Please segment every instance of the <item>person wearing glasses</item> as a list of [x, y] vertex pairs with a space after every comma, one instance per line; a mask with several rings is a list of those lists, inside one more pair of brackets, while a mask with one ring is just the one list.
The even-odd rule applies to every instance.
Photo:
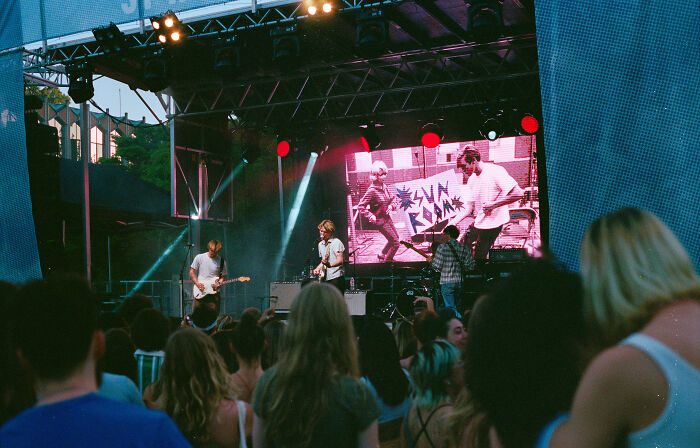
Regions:
[[389, 212], [395, 210], [396, 206], [396, 196], [390, 192], [389, 188], [384, 182], [388, 173], [388, 169], [385, 163], [381, 161], [375, 161], [372, 165], [370, 173], [371, 184], [358, 204], [358, 209], [361, 215], [368, 219], [371, 223], [377, 226], [379, 231], [387, 240], [386, 244], [382, 250], [381, 254], [377, 255], [379, 262], [391, 262], [400, 245], [400, 239]]
[[475, 220], [469, 228], [464, 238], [464, 242], [469, 248], [476, 242], [474, 249], [474, 259], [478, 262], [482, 262], [486, 259], [488, 252], [505, 224], [511, 219], [507, 205], [522, 199], [524, 192], [503, 167], [494, 164], [481, 161], [481, 155], [476, 149], [466, 146], [463, 151], [457, 159], [457, 167], [462, 170], [466, 182], [467, 198], [466, 207], [447, 224], [456, 225], [468, 216], [475, 216]]

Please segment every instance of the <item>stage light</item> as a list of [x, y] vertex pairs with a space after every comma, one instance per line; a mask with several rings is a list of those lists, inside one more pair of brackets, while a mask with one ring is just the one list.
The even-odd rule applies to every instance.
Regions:
[[376, 9], [371, 9], [358, 14], [356, 21], [356, 41], [355, 45], [359, 52], [366, 56], [372, 57], [380, 55], [384, 52], [387, 39], [387, 22], [382, 10]]
[[86, 63], [79, 63], [68, 66], [66, 70], [69, 80], [69, 86], [68, 93], [75, 103], [83, 103], [91, 99], [94, 95], [94, 90], [92, 76], [92, 68]]
[[442, 139], [443, 135], [442, 129], [438, 124], [432, 123], [427, 123], [422, 127], [421, 134], [421, 141], [422, 145], [426, 147], [431, 149], [437, 147]]
[[499, 118], [495, 117], [491, 117], [486, 120], [483, 124], [479, 131], [481, 136], [491, 141], [498, 139], [503, 133], [503, 127], [501, 122]]
[[172, 11], [168, 11], [163, 16], [159, 17], [155, 16], [150, 19], [153, 29], [159, 31], [158, 40], [163, 44], [171, 42], [176, 43], [182, 41], [186, 33], [184, 27], [177, 17]]
[[503, 24], [502, 0], [475, 0], [467, 2], [467, 31], [472, 33], [473, 38], [478, 42], [489, 42], [501, 36]]
[[297, 28], [296, 24], [290, 24], [285, 26], [280, 26], [273, 28], [270, 32], [273, 47], [272, 58], [273, 62], [279, 65], [285, 65], [294, 63], [300, 55], [300, 42], [297, 33]]
[[143, 284], [156, 270], [163, 262], [184, 237], [188, 229], [187, 230], [187, 226], [173, 241], [159, 257], [156, 261], [141, 278], [135, 285], [132, 290], [127, 293], [127, 296], [133, 294], [140, 289]]
[[279, 157], [284, 157], [288, 155], [290, 150], [290, 142], [286, 140], [280, 140], [277, 145], [277, 153]]
[[376, 128], [382, 125], [377, 125], [375, 122], [371, 121], [366, 125], [361, 125], [364, 129], [362, 133], [361, 139], [361, 143], [363, 148], [366, 152], [371, 152], [375, 150], [381, 146], [381, 142], [378, 136]]
[[153, 92], [159, 92], [165, 89], [168, 85], [168, 78], [167, 61], [162, 50], [158, 51], [143, 58], [143, 80], [149, 90]]
[[126, 44], [126, 38], [123, 32], [122, 33], [112, 21], [108, 26], [100, 27], [93, 29], [92, 32], [97, 42], [101, 45], [105, 55], [114, 52], [119, 52]]
[[539, 122], [537, 118], [533, 115], [529, 113], [525, 113], [520, 120], [520, 129], [524, 134], [531, 135], [536, 133], [539, 129]]
[[329, 2], [324, 2], [322, 9], [324, 13], [330, 13], [332, 10], [332, 4]]
[[315, 15], [317, 12], [317, 7], [314, 5], [310, 5], [307, 9], [308, 14], [311, 15]]
[[214, 66], [214, 70], [221, 75], [230, 75], [239, 68], [241, 64], [240, 57], [240, 46], [234, 36], [224, 39], [220, 39], [215, 43]]

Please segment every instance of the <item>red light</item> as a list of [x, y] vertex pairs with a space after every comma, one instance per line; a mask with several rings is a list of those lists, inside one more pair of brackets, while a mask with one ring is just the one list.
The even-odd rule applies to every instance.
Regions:
[[362, 137], [361, 138], [361, 144], [363, 148], [366, 152], [370, 152], [370, 147], [368, 142], [366, 138], [364, 136]]
[[283, 141], [278, 142], [277, 149], [277, 153], [279, 157], [284, 157], [289, 154], [290, 149], [290, 145], [288, 141]]
[[530, 115], [525, 115], [521, 120], [521, 126], [524, 132], [528, 134], [534, 134], [538, 131], [539, 127], [539, 122], [534, 116]]
[[422, 135], [421, 140], [422, 144], [426, 147], [431, 149], [437, 147], [440, 142], [440, 136], [433, 132], [427, 132]]

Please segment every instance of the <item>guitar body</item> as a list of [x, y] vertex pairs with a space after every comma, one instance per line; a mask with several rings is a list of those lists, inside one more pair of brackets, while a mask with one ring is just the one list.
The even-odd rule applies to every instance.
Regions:
[[204, 290], [200, 290], [197, 285], [193, 285], [193, 290], [192, 295], [194, 299], [199, 300], [203, 298], [208, 295], [215, 294], [218, 292], [218, 286], [215, 290], [215, 285], [221, 286], [229, 283], [238, 282], [243, 282], [250, 281], [250, 277], [240, 277], [222, 282], [219, 282], [219, 277], [213, 279], [204, 281], [201, 283], [205, 286]]

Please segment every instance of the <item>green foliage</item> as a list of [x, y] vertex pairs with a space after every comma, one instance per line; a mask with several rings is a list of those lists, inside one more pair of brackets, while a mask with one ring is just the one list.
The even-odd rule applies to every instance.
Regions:
[[122, 165], [122, 161], [117, 157], [100, 157], [97, 162], [98, 164], [107, 165], [116, 165], [120, 166]]
[[46, 98], [50, 104], [59, 105], [65, 105], [70, 103], [70, 97], [62, 92], [57, 88], [49, 87], [40, 88], [37, 86], [25, 86], [25, 95], [35, 95], [41, 98]]
[[162, 189], [170, 191], [170, 146], [168, 129], [161, 126], [152, 126], [150, 127], [138, 127], [133, 129], [134, 137], [128, 136], [113, 137], [117, 147], [117, 155], [124, 163], [125, 169], [143, 180], [153, 184]]

